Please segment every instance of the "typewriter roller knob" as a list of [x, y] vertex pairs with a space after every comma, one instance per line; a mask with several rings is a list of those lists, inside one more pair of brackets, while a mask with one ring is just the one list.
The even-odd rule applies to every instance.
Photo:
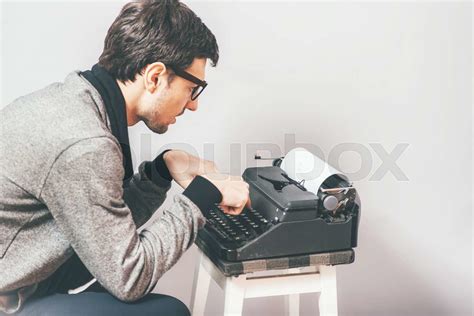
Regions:
[[282, 163], [283, 159], [282, 161], [282, 158], [277, 158], [273, 160], [272, 165], [278, 167], [280, 167]]
[[330, 195], [326, 195], [323, 199], [323, 205], [326, 210], [332, 211], [336, 209], [338, 205], [339, 201], [338, 200], [335, 196]]

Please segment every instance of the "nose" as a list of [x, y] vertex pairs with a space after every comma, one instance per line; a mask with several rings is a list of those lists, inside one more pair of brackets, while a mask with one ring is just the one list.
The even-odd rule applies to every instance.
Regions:
[[188, 101], [187, 105], [186, 103], [186, 108], [191, 111], [196, 111], [198, 108], [198, 100], [196, 99], [197, 100], [192, 100]]

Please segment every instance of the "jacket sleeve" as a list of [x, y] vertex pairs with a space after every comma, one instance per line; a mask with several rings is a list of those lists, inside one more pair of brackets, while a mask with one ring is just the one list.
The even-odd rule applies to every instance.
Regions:
[[145, 169], [152, 167], [152, 162], [146, 161], [139, 165], [138, 171], [129, 181], [125, 182], [123, 187], [124, 193], [123, 197], [126, 204], [127, 204], [131, 211], [133, 219], [137, 227], [139, 227], [146, 223], [156, 211], [163, 203], [171, 186], [171, 182], [158, 174], [154, 174], [154, 181], [151, 180]]
[[[161, 276], [174, 265], [181, 256], [193, 243], [199, 230], [205, 223], [205, 219], [196, 204], [183, 194], [177, 194], [174, 198], [174, 202], [169, 208], [164, 210], [162, 216], [155, 220], [145, 229], [138, 233], [130, 209], [123, 199], [122, 179], [124, 174], [120, 149], [115, 141], [107, 137], [99, 137], [80, 141], [64, 150], [57, 158], [45, 180], [40, 197], [50, 210], [58, 226], [69, 240], [71, 246], [94, 277], [111, 293], [118, 298], [125, 301], [134, 301], [144, 296], [152, 290]], [[154, 190], [142, 189], [141, 196], [150, 197], [150, 203], [146, 202], [142, 206], [146, 213], [155, 208], [161, 198], [153, 199]], [[139, 205], [135, 200], [135, 208]], [[140, 185], [138, 180], [136, 188]]]

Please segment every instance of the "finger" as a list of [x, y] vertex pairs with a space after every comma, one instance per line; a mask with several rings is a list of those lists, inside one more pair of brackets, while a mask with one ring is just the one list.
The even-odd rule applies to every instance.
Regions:
[[251, 210], [253, 209], [251, 203], [250, 195], [249, 195], [245, 206], [246, 208]]
[[239, 209], [235, 208], [231, 211], [233, 212], [229, 214], [233, 215], [237, 216], [235, 215], [240, 215], [242, 211], [242, 209]]
[[220, 207], [223, 213], [233, 215], [237, 215], [239, 214], [236, 209], [236, 208], [231, 206], [225, 205], [223, 205]]
[[219, 205], [220, 210], [224, 213], [229, 213], [229, 212], [231, 209], [232, 208], [226, 205]]
[[229, 208], [229, 210], [227, 214], [234, 215], [234, 216], [239, 214], [236, 210], [235, 208]]
[[237, 208], [229, 206], [225, 205], [227, 206], [222, 206], [222, 210], [225, 214], [234, 215], [239, 215], [240, 213]]
[[242, 212], [245, 207], [245, 202], [241, 203], [238, 203], [240, 204], [236, 207], [234, 207], [234, 211], [238, 214], [242, 213]]

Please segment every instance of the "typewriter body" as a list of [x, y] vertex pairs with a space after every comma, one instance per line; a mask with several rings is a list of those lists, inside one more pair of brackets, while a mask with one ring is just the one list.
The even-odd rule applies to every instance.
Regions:
[[206, 247], [211, 254], [227, 261], [238, 261], [304, 254], [336, 251], [350, 249], [357, 246], [357, 239], [360, 214], [360, 202], [356, 191], [349, 182], [336, 174], [325, 180], [317, 194], [307, 191], [302, 183], [297, 182], [289, 177], [279, 166], [274, 164], [274, 166], [249, 168], [243, 173], [243, 179], [249, 184], [252, 209], [246, 209], [239, 215], [224, 214], [217, 205], [212, 209], [205, 213], [207, 220], [205, 227], [199, 231], [196, 243], [201, 247]]

